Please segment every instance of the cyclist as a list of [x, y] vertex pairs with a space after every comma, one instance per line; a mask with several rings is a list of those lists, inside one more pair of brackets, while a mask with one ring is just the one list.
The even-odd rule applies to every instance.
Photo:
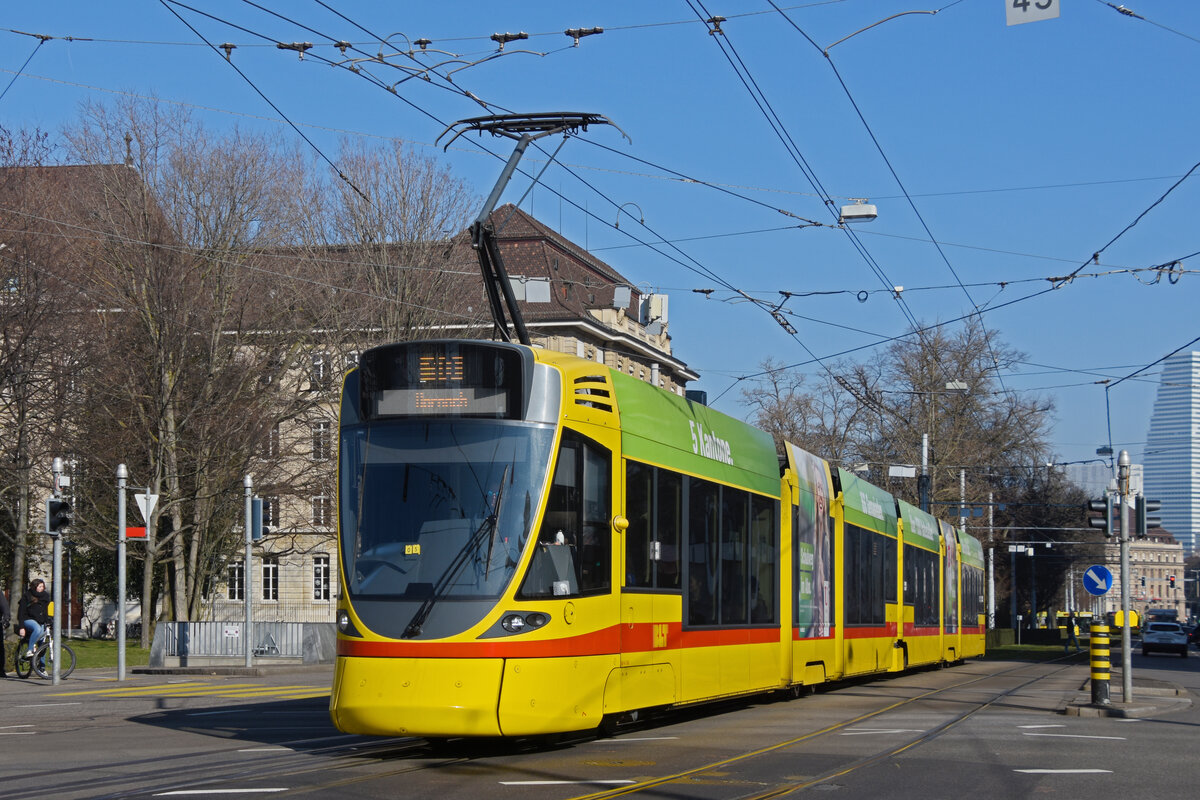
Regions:
[[51, 599], [46, 589], [45, 583], [42, 579], [38, 578], [30, 582], [28, 589], [23, 595], [19, 603], [17, 619], [21, 627], [19, 632], [23, 637], [27, 637], [27, 648], [26, 657], [32, 657], [37, 643], [41, 637], [44, 627], [50, 622], [49, 609]]

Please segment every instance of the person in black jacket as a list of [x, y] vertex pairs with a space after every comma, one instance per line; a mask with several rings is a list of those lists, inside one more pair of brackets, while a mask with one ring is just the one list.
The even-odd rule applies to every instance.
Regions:
[[10, 615], [10, 608], [7, 599], [2, 591], [0, 591], [0, 677], [7, 678], [6, 665], [5, 639], [7, 635], [7, 628]]
[[27, 656], [32, 656], [34, 647], [42, 635], [44, 627], [50, 622], [49, 607], [51, 600], [44, 581], [40, 578], [32, 580], [28, 589], [23, 595], [20, 601], [17, 618], [18, 622], [21, 626], [19, 633], [23, 636], [28, 636], [28, 646]]

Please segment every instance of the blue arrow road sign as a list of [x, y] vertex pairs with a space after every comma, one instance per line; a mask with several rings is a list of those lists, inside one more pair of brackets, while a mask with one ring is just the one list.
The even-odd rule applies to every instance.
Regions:
[[1087, 568], [1083, 575], [1083, 584], [1088, 593], [1095, 596], [1102, 596], [1108, 593], [1113, 585], [1113, 574], [1107, 567], [1100, 565], [1094, 565]]

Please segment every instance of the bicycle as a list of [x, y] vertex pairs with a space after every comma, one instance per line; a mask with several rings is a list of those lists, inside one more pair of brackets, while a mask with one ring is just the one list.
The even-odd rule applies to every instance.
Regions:
[[[53, 641], [51, 628], [47, 624], [42, 635], [34, 645], [32, 657], [25, 655], [30, 648], [24, 637], [19, 642], [14, 655], [14, 666], [17, 677], [23, 679], [35, 672], [41, 678], [48, 679], [53, 676]], [[60, 678], [66, 678], [72, 673], [76, 665], [76, 657], [74, 651], [66, 644], [60, 642], [60, 657], [59, 674]]]

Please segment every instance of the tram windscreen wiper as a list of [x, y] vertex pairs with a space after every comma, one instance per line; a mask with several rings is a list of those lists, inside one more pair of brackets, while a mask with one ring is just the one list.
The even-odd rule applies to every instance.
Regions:
[[401, 638], [410, 639], [420, 635], [424, 624], [435, 605], [472, 557], [487, 536], [489, 543], [488, 552], [489, 568], [494, 540], [498, 526], [498, 519], [502, 505], [505, 486], [510, 466], [506, 465], [502, 474], [497, 492], [489, 514], [471, 535], [439, 578], [433, 589], [423, 602], [405, 628]]

